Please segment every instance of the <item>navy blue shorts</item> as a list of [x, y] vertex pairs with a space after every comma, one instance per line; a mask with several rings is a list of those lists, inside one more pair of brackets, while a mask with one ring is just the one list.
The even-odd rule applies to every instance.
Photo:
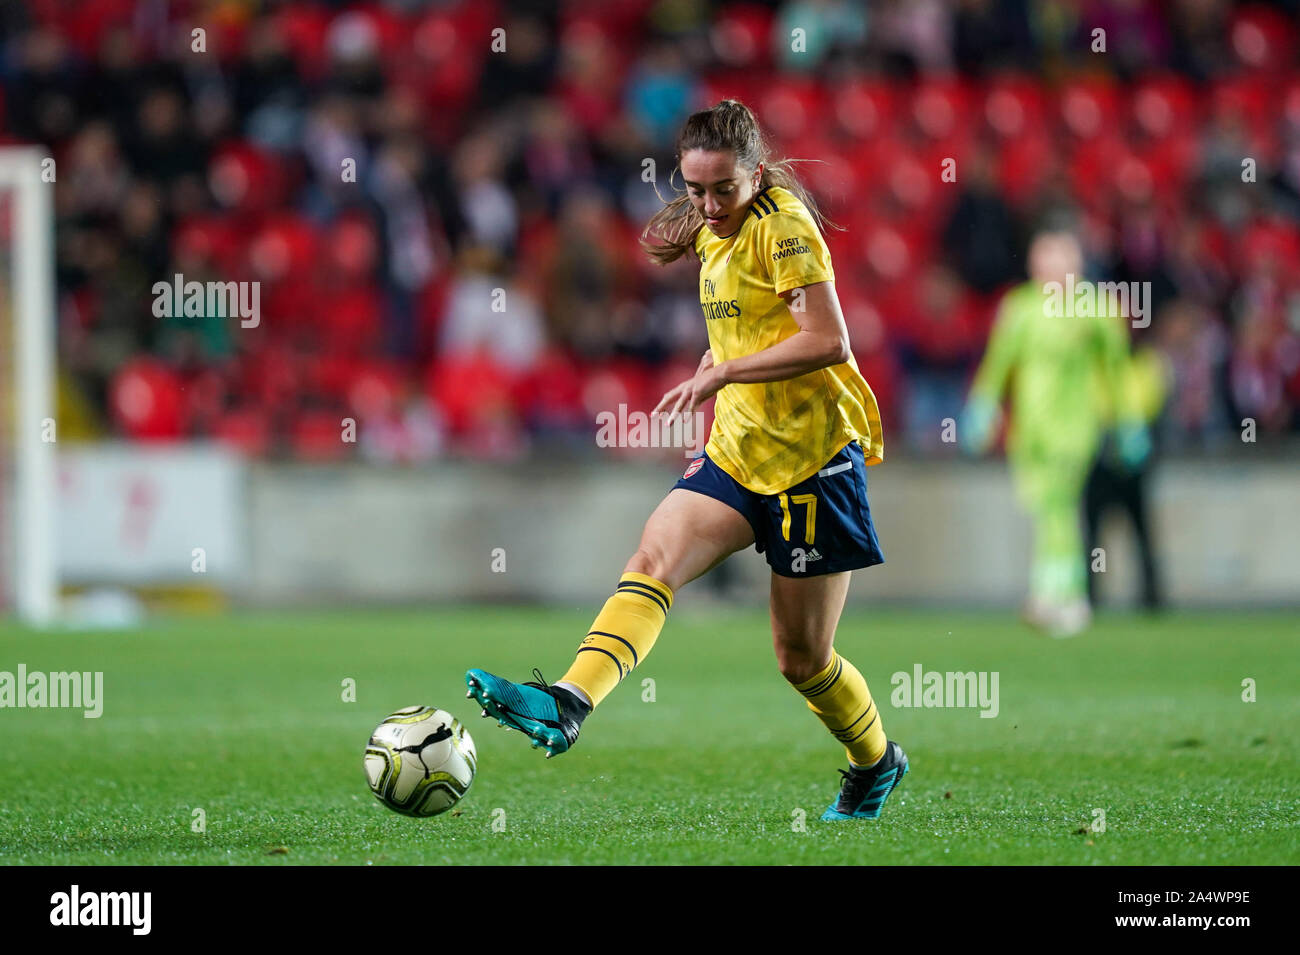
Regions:
[[705, 455], [694, 460], [674, 486], [709, 495], [743, 514], [753, 529], [757, 551], [765, 554], [773, 571], [782, 576], [796, 578], [822, 575], [877, 565], [884, 561], [871, 517], [866, 494], [866, 469], [862, 447], [853, 440], [813, 476], [779, 494], [762, 495], [747, 489]]

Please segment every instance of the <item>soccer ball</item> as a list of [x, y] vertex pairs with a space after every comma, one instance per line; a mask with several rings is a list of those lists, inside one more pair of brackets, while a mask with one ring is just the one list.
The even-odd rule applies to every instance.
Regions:
[[375, 729], [365, 749], [364, 768], [371, 791], [385, 806], [404, 815], [422, 817], [437, 815], [452, 807], [465, 795], [475, 776], [477, 759], [475, 744], [463, 725], [448, 712], [429, 706], [413, 706], [394, 711]]

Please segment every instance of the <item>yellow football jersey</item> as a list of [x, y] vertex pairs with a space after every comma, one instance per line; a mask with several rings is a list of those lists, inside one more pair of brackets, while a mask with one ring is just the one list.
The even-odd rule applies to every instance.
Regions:
[[[729, 383], [716, 397], [714, 424], [705, 450], [712, 460], [742, 485], [760, 494], [776, 494], [812, 476], [853, 439], [861, 442], [867, 464], [878, 464], [883, 457], [880, 417], [874, 396], [851, 355], [848, 361], [787, 380], [762, 383]], [[796, 195], [783, 187], [770, 186], [757, 194], [737, 233], [723, 239], [701, 227], [694, 246], [701, 261], [700, 296], [715, 364], [764, 350], [800, 331], [780, 293], [794, 288], [835, 280], [829, 252], [813, 217]]]

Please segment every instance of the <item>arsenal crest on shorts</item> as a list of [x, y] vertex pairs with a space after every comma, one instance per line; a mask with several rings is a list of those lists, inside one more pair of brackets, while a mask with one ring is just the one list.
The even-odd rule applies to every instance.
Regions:
[[689, 478], [697, 472], [703, 465], [705, 459], [703, 455], [692, 460], [686, 469], [683, 475], [683, 479]]

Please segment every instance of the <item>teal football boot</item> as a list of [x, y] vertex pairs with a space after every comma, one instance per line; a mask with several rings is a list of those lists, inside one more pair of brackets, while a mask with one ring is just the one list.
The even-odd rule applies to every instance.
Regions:
[[548, 685], [537, 670], [533, 671], [538, 682], [515, 683], [478, 669], [471, 669], [466, 673], [467, 698], [475, 698], [482, 708], [482, 716], [496, 718], [500, 726], [521, 731], [532, 739], [533, 748], [545, 748], [548, 758], [567, 751], [576, 741], [581, 723], [592, 710], [584, 701], [566, 689]]
[[837, 821], [858, 818], [874, 819], [879, 817], [886, 799], [902, 780], [909, 768], [907, 756], [897, 743], [889, 741], [884, 757], [874, 766], [868, 769], [852, 768], [848, 771], [840, 770], [843, 779], [841, 791], [836, 802], [829, 807], [821, 817], [821, 821]]

